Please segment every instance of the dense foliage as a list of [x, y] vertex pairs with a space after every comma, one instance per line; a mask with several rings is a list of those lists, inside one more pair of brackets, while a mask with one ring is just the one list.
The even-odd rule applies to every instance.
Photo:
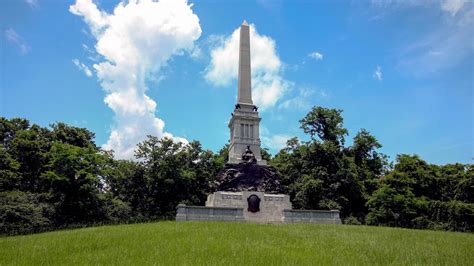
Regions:
[[[202, 149], [200, 142], [176, 143], [169, 139], [150, 136], [136, 147], [135, 160], [115, 160], [112, 151], [104, 151], [94, 143], [94, 134], [86, 129], [58, 123], [46, 128], [30, 124], [28, 120], [16, 118], [12, 119], [0, 118], [0, 234], [14, 234], [101, 223], [117, 223], [172, 218], [179, 203], [203, 205], [208, 194], [216, 189], [216, 174], [225, 164], [228, 154], [226, 145], [217, 153]], [[295, 208], [312, 209], [340, 209], [344, 223], [378, 225], [463, 231], [474, 231], [474, 165], [452, 164], [441, 166], [429, 164], [416, 156], [399, 154], [393, 165], [389, 163], [386, 156], [377, 151], [382, 145], [367, 131], [362, 129], [356, 135], [351, 146], [345, 146], [345, 137], [349, 134], [343, 125], [342, 110], [315, 107], [300, 121], [301, 127], [309, 136], [309, 141], [302, 142], [295, 138], [289, 140], [286, 147], [272, 158], [268, 151], [262, 149], [262, 156], [281, 173], [285, 192], [290, 195]]]

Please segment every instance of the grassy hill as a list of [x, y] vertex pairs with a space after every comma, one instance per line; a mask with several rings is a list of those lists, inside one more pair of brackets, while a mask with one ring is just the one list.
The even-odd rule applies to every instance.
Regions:
[[32, 235], [0, 238], [0, 265], [21, 264], [37, 265], [118, 264], [126, 265], [161, 264], [165, 265], [186, 264], [250, 265], [339, 264], [419, 264], [474, 265], [474, 234], [415, 230], [391, 228], [359, 226], [306, 224], [268, 225], [236, 223], [174, 222], [158, 222], [156, 223], [97, 227], [83, 229], [59, 231]]

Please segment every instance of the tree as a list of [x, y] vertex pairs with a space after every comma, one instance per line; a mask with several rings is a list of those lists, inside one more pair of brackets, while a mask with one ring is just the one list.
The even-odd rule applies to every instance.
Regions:
[[347, 129], [343, 128], [343, 119], [341, 115], [342, 110], [338, 109], [329, 109], [317, 106], [312, 109], [300, 122], [301, 126], [305, 133], [309, 134], [314, 141], [316, 135], [323, 141], [330, 141], [334, 142], [338, 145], [344, 145], [344, 136], [348, 134]]
[[95, 146], [94, 140], [95, 134], [92, 132], [84, 128], [80, 128], [67, 125], [63, 123], [57, 123], [51, 125], [52, 131], [52, 135], [55, 141], [59, 141], [62, 143], [84, 148], [89, 147], [93, 147], [91, 148], [97, 149], [96, 144]]
[[36, 232], [43, 230], [52, 226], [50, 219], [54, 211], [51, 205], [47, 203], [47, 199], [48, 195], [26, 192], [16, 191], [0, 192], [0, 235], [7, 234], [16, 234]]
[[375, 137], [366, 130], [362, 128], [354, 138], [352, 146], [346, 149], [346, 154], [354, 158], [354, 162], [357, 167], [357, 179], [361, 182], [363, 182], [362, 187], [364, 188], [363, 197], [367, 198], [378, 188], [379, 180], [388, 170], [387, 156], [376, 151], [382, 146]]
[[10, 155], [2, 144], [0, 144], [0, 192], [16, 190], [20, 188], [21, 178], [21, 173], [19, 172], [20, 164]]
[[144, 176], [147, 188], [147, 204], [149, 207], [148, 213], [151, 217], [170, 216], [174, 215], [176, 206], [180, 203], [199, 205], [203, 204], [214, 183], [213, 179], [217, 176], [217, 172], [223, 165], [222, 157], [213, 155], [212, 152], [202, 150], [200, 143], [196, 141], [186, 144], [166, 138], [159, 139], [153, 136], [148, 136], [148, 139], [139, 144], [136, 153], [136, 157], [144, 169]]
[[49, 153], [49, 161], [46, 166], [46, 170], [40, 177], [50, 185], [50, 191], [56, 210], [56, 224], [90, 223], [105, 220], [106, 216], [104, 209], [105, 199], [101, 192], [105, 186], [100, 179], [111, 158], [106, 154], [98, 152], [92, 147], [85, 148], [62, 143], [58, 142], [54, 142]]
[[51, 145], [51, 141], [48, 130], [35, 125], [30, 128], [25, 130], [18, 130], [8, 144], [8, 152], [15, 161], [19, 163], [20, 166], [18, 171], [21, 173], [20, 189], [23, 191], [40, 192], [44, 190], [47, 184], [43, 183], [40, 177], [48, 160], [48, 155]]

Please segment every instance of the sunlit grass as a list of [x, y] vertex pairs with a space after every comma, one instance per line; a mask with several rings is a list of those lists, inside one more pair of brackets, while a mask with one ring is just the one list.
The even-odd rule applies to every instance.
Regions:
[[334, 225], [300, 224], [276, 225], [236, 223], [201, 222], [158, 222], [156, 223], [95, 227], [83, 229], [59, 231], [32, 235], [0, 238], [0, 265], [18, 264], [23, 265], [72, 265], [85, 264], [132, 265], [155, 264], [169, 265], [182, 264], [257, 265], [334, 264], [380, 264], [471, 265], [474, 261], [474, 235], [467, 233], [440, 232], [378, 227]]

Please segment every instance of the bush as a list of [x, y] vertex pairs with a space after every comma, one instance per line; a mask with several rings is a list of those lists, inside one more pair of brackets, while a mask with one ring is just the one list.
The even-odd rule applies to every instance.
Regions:
[[429, 203], [430, 217], [431, 223], [428, 228], [433, 229], [449, 230], [460, 231], [465, 231], [470, 232], [474, 231], [474, 204], [457, 201], [452, 200], [448, 202], [438, 201], [430, 201]]
[[105, 212], [108, 220], [115, 223], [122, 222], [126, 222], [131, 220], [132, 218], [132, 214], [131, 207], [126, 203], [118, 199], [112, 199], [105, 202]]
[[362, 224], [357, 218], [353, 216], [348, 216], [350, 217], [346, 217], [343, 221], [343, 224], [354, 225], [360, 225]]
[[52, 206], [45, 202], [47, 195], [43, 194], [37, 194], [18, 191], [12, 191], [8, 192], [0, 192], [0, 234], [5, 234], [9, 235], [16, 234], [20, 234], [36, 232], [44, 230], [51, 226], [51, 222], [49, 218], [52, 214], [53, 210]]

